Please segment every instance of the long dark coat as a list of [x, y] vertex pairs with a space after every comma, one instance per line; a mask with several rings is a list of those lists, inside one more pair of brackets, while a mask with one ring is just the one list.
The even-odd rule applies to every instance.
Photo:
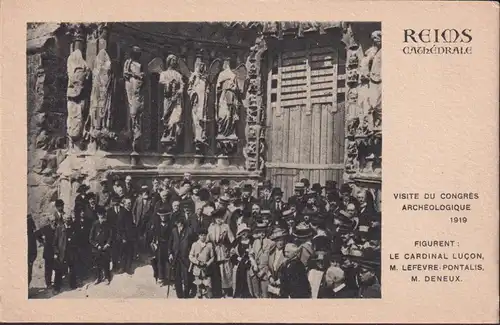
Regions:
[[304, 264], [298, 259], [294, 258], [295, 259], [288, 260], [285, 264], [281, 269], [280, 282], [280, 298], [311, 298], [311, 289]]

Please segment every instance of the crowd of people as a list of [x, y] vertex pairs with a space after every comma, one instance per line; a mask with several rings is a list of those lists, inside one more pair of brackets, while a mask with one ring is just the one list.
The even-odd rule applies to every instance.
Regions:
[[55, 213], [50, 215], [47, 225], [36, 229], [32, 216], [28, 214], [28, 275], [30, 283], [33, 263], [37, 254], [37, 241], [42, 244], [46, 286], [59, 293], [64, 279], [68, 279], [70, 288], [77, 288], [79, 282], [93, 275], [96, 283], [110, 283], [113, 274], [127, 273], [133, 275], [133, 265], [146, 262], [152, 266], [152, 275], [157, 286], [167, 286], [167, 297], [173, 284], [178, 298], [380, 298], [380, 255], [381, 215], [374, 207], [372, 194], [347, 182], [338, 188], [335, 181], [311, 185], [306, 178], [294, 185], [294, 195], [284, 201], [282, 190], [265, 180], [255, 188], [250, 184], [235, 186], [228, 180], [197, 182], [188, 173], [181, 179], [153, 179], [152, 186], [135, 184], [131, 176], [111, 180], [113, 185], [108, 188], [109, 179], [102, 179], [100, 193], [91, 193], [86, 185], [79, 186], [71, 213], [65, 213], [65, 202], [59, 199], [55, 201]]

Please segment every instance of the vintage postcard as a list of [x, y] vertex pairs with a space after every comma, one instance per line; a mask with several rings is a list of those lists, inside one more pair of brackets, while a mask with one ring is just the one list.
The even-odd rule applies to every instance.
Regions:
[[493, 2], [293, 1], [224, 2], [220, 1], [162, 2], [84, 1], [79, 4], [50, 0], [38, 2], [4, 1], [2, 8], [2, 218], [3, 252], [1, 312], [4, 321], [163, 322], [303, 322], [326, 323], [375, 322], [498, 322], [498, 173], [499, 5]]

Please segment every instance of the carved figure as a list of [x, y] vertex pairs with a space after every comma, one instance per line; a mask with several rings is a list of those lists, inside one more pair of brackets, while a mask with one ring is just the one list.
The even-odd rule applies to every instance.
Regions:
[[82, 139], [84, 122], [85, 118], [83, 116], [87, 98], [88, 98], [90, 82], [90, 70], [86, 62], [83, 58], [81, 50], [77, 48], [70, 55], [67, 60], [68, 83], [67, 90], [67, 108], [68, 112], [67, 121], [67, 134], [69, 138], [70, 149], [73, 149]]
[[105, 49], [101, 49], [96, 57], [95, 64], [93, 71], [93, 79], [89, 115], [86, 124], [93, 141], [96, 141], [100, 133], [109, 133], [111, 126], [111, 107], [114, 89], [114, 83], [115, 77], [113, 72], [111, 59]]
[[208, 103], [207, 101], [210, 87], [214, 82], [216, 75], [220, 71], [222, 64], [219, 60], [215, 60], [207, 71], [205, 63], [203, 63], [200, 56], [195, 60], [195, 69], [192, 73], [183, 60], [179, 60], [179, 71], [188, 79], [187, 90], [190, 103], [193, 125], [195, 149], [197, 154], [203, 154], [208, 144], [206, 133], [207, 129]]
[[125, 88], [127, 96], [127, 100], [131, 125], [132, 137], [132, 150], [136, 152], [141, 134], [141, 119], [144, 106], [144, 97], [143, 92], [144, 78], [144, 74], [142, 66], [140, 62], [141, 50], [138, 46], [134, 46], [131, 51], [130, 58], [125, 61], [123, 72], [123, 76], [125, 80]]
[[381, 38], [382, 36], [380, 31], [375, 31], [370, 35], [374, 45], [366, 51], [360, 67], [360, 79], [365, 84], [366, 92], [366, 103], [364, 109], [366, 113], [371, 115], [372, 123], [372, 127], [379, 128], [381, 125], [381, 95], [382, 91], [381, 86]]
[[240, 109], [242, 108], [242, 99], [245, 93], [245, 83], [247, 75], [247, 71], [245, 65], [241, 64], [237, 69], [233, 70], [230, 67], [229, 58], [224, 61], [222, 72], [218, 76], [216, 88], [217, 96], [216, 104], [217, 110], [217, 139], [237, 139], [236, 132], [236, 127], [239, 120]]
[[184, 106], [184, 92], [185, 86], [182, 75], [178, 72], [179, 61], [176, 55], [169, 55], [166, 60], [166, 71], [161, 72], [159, 81], [164, 87], [164, 100], [162, 120], [164, 124], [164, 131], [161, 140], [166, 147], [167, 151], [171, 151], [177, 146], [180, 134], [182, 133], [181, 119]]

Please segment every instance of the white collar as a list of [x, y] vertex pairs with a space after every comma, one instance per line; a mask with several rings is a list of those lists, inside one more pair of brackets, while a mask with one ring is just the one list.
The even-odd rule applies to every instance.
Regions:
[[337, 287], [333, 289], [334, 293], [336, 293], [343, 289], [345, 287], [346, 287], [345, 283], [343, 283]]

